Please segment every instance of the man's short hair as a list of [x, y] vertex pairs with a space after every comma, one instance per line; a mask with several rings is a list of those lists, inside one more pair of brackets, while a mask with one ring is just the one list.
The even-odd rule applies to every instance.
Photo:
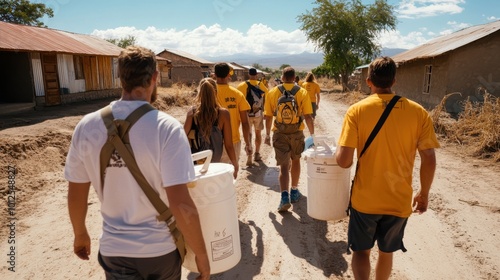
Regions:
[[248, 74], [253, 76], [257, 75], [257, 70], [254, 68], [250, 68]]
[[295, 77], [295, 69], [289, 66], [283, 69], [283, 74], [284, 82], [293, 82]]
[[217, 63], [214, 68], [215, 74], [217, 78], [225, 78], [229, 75], [231, 68], [227, 63], [221, 62], [223, 63]]
[[156, 56], [154, 52], [146, 48], [135, 46], [130, 46], [123, 50], [122, 50], [118, 58], [118, 70], [122, 88], [127, 92], [131, 92], [135, 87], [149, 87], [153, 76], [156, 71]]
[[368, 78], [372, 83], [375, 86], [379, 88], [390, 88], [394, 81], [396, 73], [396, 69], [397, 67], [395, 62], [389, 57], [381, 57], [376, 59], [369, 65], [368, 72]]

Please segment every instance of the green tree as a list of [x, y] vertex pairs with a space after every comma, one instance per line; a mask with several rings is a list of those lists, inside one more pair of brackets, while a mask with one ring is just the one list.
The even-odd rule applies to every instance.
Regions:
[[305, 32], [308, 40], [312, 42], [325, 53], [325, 68], [330, 70], [331, 76], [340, 75], [343, 89], [343, 91], [349, 90], [347, 86], [349, 77], [357, 66], [367, 63], [380, 54], [380, 48], [375, 41], [380, 33], [385, 30], [394, 30], [396, 25], [396, 18], [393, 12], [393, 7], [388, 4], [386, 0], [375, 0], [375, 3], [371, 5], [363, 5], [361, 0], [315, 0], [316, 6], [312, 11], [298, 16], [298, 21], [302, 23], [301, 30]]
[[47, 8], [45, 4], [39, 3], [31, 3], [27, 0], [0, 0], [0, 21], [33, 26], [46, 27], [43, 22], [38, 19], [42, 18], [45, 14], [49, 17], [53, 17], [53, 11], [51, 8]]
[[282, 70], [286, 68], [286, 67], [290, 67], [292, 65], [286, 64], [282, 64], [279, 68], [279, 70]]
[[119, 39], [106, 39], [106, 41], [107, 41], [118, 46], [122, 48], [125, 48], [129, 46], [137, 44], [136, 43], [136, 39], [134, 36], [130, 35], [127, 36]]

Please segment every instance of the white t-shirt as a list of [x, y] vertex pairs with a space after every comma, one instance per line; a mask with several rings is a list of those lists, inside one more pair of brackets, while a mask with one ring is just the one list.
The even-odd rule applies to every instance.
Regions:
[[[107, 131], [99, 111], [86, 115], [76, 126], [66, 161], [65, 170], [65, 177], [68, 181], [78, 183], [91, 182], [101, 202], [101, 212], [103, 219], [103, 231], [100, 241], [100, 251], [102, 255], [140, 258], [161, 256], [175, 250], [176, 246], [165, 222], [156, 221], [157, 212], [131, 174], [120, 156], [115, 151], [106, 170], [104, 182], [104, 189], [101, 189], [99, 160], [101, 149], [107, 139]], [[135, 158], [140, 169], [148, 181], [157, 191], [164, 202], [168, 205], [168, 200], [164, 187], [187, 183], [195, 180], [195, 173], [188, 141], [182, 126], [176, 119], [163, 112], [155, 110], [149, 112], [139, 119], [129, 131], [129, 138]], [[111, 103], [114, 119], [124, 119], [134, 110], [147, 102], [144, 101], [127, 101], [119, 100]]]

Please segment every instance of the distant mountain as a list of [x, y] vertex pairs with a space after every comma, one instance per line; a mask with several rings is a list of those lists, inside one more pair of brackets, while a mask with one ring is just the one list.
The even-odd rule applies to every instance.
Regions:
[[[251, 54], [243, 54], [243, 53], [224, 56], [205, 56], [199, 55], [200, 57], [213, 62], [234, 62], [243, 65], [251, 65], [258, 63], [264, 67], [268, 67], [274, 69], [278, 69], [281, 65], [286, 64], [290, 65], [300, 71], [308, 71], [319, 66], [323, 63], [323, 53], [314, 53], [304, 52], [299, 54], [278, 54], [280, 53], [259, 55]], [[392, 56], [407, 50], [405, 49], [398, 49], [384, 48], [381, 53], [382, 56]]]
[[251, 65], [258, 63], [264, 67], [268, 67], [273, 69], [277, 69], [284, 64], [288, 64], [297, 69], [306, 71], [315, 68], [323, 63], [323, 53], [312, 53], [304, 52], [299, 54], [266, 54], [262, 55], [242, 54], [235, 54], [227, 56], [218, 56], [214, 57], [206, 56], [200, 56], [203, 58], [213, 62], [218, 62], [222, 61], [227, 62], [234, 62], [243, 65]]

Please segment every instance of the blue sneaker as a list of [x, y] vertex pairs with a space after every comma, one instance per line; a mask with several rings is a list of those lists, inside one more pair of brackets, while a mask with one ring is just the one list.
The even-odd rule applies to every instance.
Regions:
[[292, 189], [290, 193], [290, 195], [291, 203], [295, 203], [299, 201], [300, 197], [302, 196], [298, 189]]
[[289, 197], [288, 192], [284, 191], [281, 196], [282, 196], [281, 199], [278, 209], [278, 212], [286, 212], [291, 206], [290, 200]]

